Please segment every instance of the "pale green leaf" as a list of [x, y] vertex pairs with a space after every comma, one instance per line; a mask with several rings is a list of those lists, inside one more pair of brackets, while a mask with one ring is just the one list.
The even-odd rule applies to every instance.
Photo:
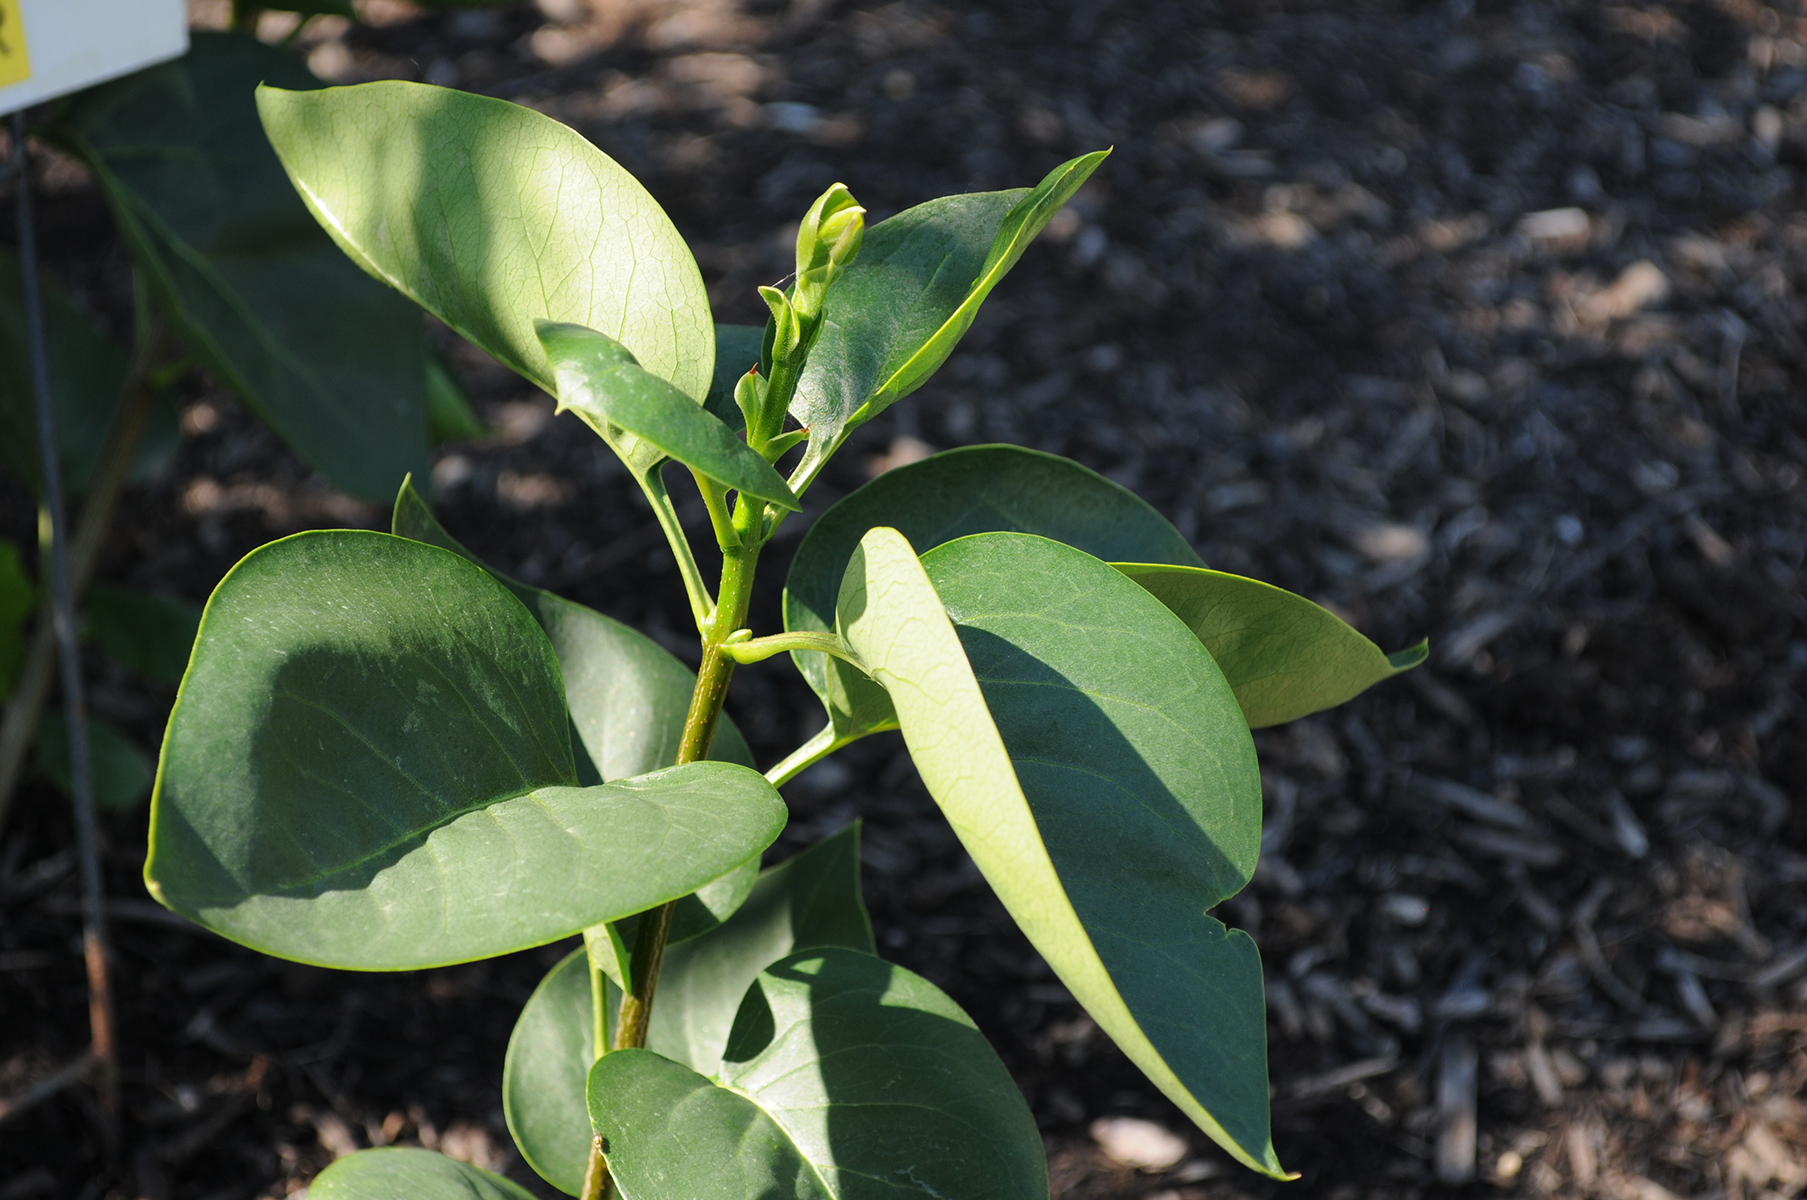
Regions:
[[673, 385], [643, 369], [620, 342], [582, 326], [541, 321], [537, 329], [554, 367], [558, 407], [574, 411], [606, 440], [614, 440], [621, 429], [686, 466], [750, 496], [796, 512], [798, 501], [770, 463], [749, 447], [733, 428]]
[[1250, 578], [1195, 567], [1119, 562], [1112, 565], [1153, 594], [1195, 632], [1222, 669], [1251, 728], [1283, 723], [1346, 702], [1373, 684], [1420, 664], [1428, 653], [1424, 644], [1389, 655], [1327, 609], [1292, 593]]
[[[343, 250], [371, 274], [403, 292], [506, 365], [552, 393], [554, 372], [534, 329], [536, 319], [575, 323], [607, 334], [628, 347], [641, 365], [699, 402], [706, 394], [714, 364], [714, 335], [706, 293], [695, 261], [663, 210], [630, 173], [571, 129], [544, 115], [506, 101], [414, 83], [383, 81], [312, 93], [259, 88], [257, 101], [268, 135], [307, 205]], [[629, 440], [612, 443], [638, 476], [644, 476], [660, 455]]]
[[1087, 1011], [1158, 1088], [1240, 1161], [1269, 1174], [1281, 1173], [1269, 1139], [1262, 972], [1253, 941], [1205, 914], [1248, 882], [1258, 854], [1261, 814], [1259, 778], [1250, 734], [1222, 673], [1191, 632], [1151, 596], [1105, 564], [1078, 550], [1034, 536], [998, 533], [962, 538], [918, 558], [897, 531], [877, 528], [866, 535], [848, 567], [838, 606], [840, 629], [888, 691], [923, 782], [1014, 919]]
[[[1133, 493], [1072, 460], [1015, 446], [987, 445], [950, 450], [880, 475], [833, 506], [813, 525], [795, 554], [786, 582], [784, 614], [787, 631], [825, 632], [833, 628], [835, 604], [847, 563], [867, 530], [881, 525], [898, 529], [913, 546], [926, 550], [956, 538], [983, 532], [1027, 532], [1070, 544], [1097, 557], [1199, 566], [1201, 562], [1183, 537], [1164, 517]], [[829, 727], [810, 751], [815, 757], [870, 733], [895, 727], [895, 715], [884, 691], [854, 667], [814, 651], [796, 651], [792, 658], [828, 712]], [[812, 760], [807, 754], [792, 763], [797, 771]]]

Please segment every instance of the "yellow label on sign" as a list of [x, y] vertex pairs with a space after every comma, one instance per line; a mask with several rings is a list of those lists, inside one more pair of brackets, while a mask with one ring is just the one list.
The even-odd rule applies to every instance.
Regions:
[[18, 0], [0, 0], [0, 88], [29, 79], [31, 72]]

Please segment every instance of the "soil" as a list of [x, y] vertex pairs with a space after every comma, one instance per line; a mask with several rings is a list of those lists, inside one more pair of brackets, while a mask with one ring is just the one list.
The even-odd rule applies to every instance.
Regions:
[[[1057, 1198], [1451, 1195], [1791, 1196], [1807, 1185], [1807, 718], [1801, 561], [1807, 552], [1807, 359], [1801, 290], [1807, 270], [1807, 23], [1799, 3], [1305, 0], [872, 4], [812, 0], [567, 0], [443, 13], [366, 0], [364, 26], [321, 19], [298, 42], [324, 78], [421, 78], [526, 102], [574, 125], [640, 176], [693, 243], [722, 320], [763, 320], [753, 286], [785, 275], [795, 218], [828, 183], [843, 179], [877, 219], [937, 194], [1031, 184], [1065, 157], [1113, 144], [1107, 165], [1003, 284], [940, 377], [862, 431], [808, 498], [812, 512], [922, 449], [1004, 440], [1070, 455], [1135, 489], [1172, 518], [1213, 566], [1259, 577], [1328, 603], [1389, 649], [1430, 637], [1432, 662], [1338, 710], [1257, 735], [1269, 808], [1262, 872], [1221, 914], [1256, 935], [1268, 970], [1275, 1146], [1301, 1183], [1270, 1183], [1229, 1163], [1094, 1028], [1011, 924], [928, 800], [894, 734], [867, 740], [787, 788], [794, 816], [775, 857], [862, 818], [866, 895], [885, 954], [948, 989], [999, 1048], [1045, 1131]], [[0, 1196], [224, 1200], [297, 1194], [332, 1157], [371, 1143], [434, 1145], [544, 1190], [511, 1149], [497, 1084], [514, 1014], [564, 945], [431, 973], [355, 976], [266, 960], [167, 918], [142, 893], [143, 812], [108, 823], [126, 1123], [110, 1169], [85, 1092], [73, 1088], [0, 1128]], [[442, 448], [434, 473], [443, 523], [500, 568], [638, 625], [693, 662], [679, 580], [634, 489], [600, 444], [504, 370], [452, 347], [494, 439]], [[185, 381], [184, 440], [171, 466], [127, 495], [100, 577], [198, 601], [243, 552], [302, 527], [384, 526], [384, 513], [331, 493], [216, 386]], [[37, 782], [22, 794], [0, 852], [0, 1094], [16, 1091], [82, 1052], [88, 1033], [65, 802]], [[52, 159], [42, 166], [48, 268], [117, 322], [125, 261], [101, 202], [79, 171]], [[774, 761], [819, 723], [808, 691], [777, 663], [741, 671], [729, 707], [763, 761]], [[171, 697], [92, 661], [95, 708], [154, 747]], [[1151, 1121], [1190, 1142], [1179, 1166], [1143, 1171], [1108, 1156], [1093, 1123], [1111, 1116]], [[791, 539], [770, 554], [753, 626], [771, 630]], [[34, 527], [24, 492], [0, 488], [0, 533], [22, 542]]]

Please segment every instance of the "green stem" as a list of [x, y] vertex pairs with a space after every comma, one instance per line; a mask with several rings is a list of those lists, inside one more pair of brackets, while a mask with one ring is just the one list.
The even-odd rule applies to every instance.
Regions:
[[745, 665], [759, 662], [783, 652], [801, 650], [822, 652], [841, 659], [863, 672], [869, 674], [864, 665], [846, 643], [837, 634], [811, 631], [795, 631], [754, 638], [750, 637], [736, 641], [731, 637], [723, 646], [723, 652], [740, 664]]
[[716, 602], [711, 598], [663, 481], [660, 465], [655, 467], [637, 480], [648, 499], [678, 565], [699, 633], [705, 631], [715, 612]]
[[765, 778], [776, 788], [788, 782], [810, 766], [858, 738], [840, 736], [832, 722], [797, 748], [783, 760], [765, 772]]
[[[707, 758], [736, 661], [723, 651], [722, 642], [745, 624], [760, 545], [724, 547], [718, 604], [713, 619], [701, 623], [704, 641], [703, 654], [676, 761], [680, 765]], [[629, 989], [622, 999], [612, 1049], [644, 1048], [664, 953], [675, 905], [673, 901], [644, 914], [639, 923], [628, 972]], [[580, 1200], [605, 1200], [612, 1192], [602, 1138], [593, 1139]], [[738, 528], [746, 511], [765, 506], [748, 504], [743, 498], [734, 516]], [[593, 989], [601, 982], [592, 977]]]

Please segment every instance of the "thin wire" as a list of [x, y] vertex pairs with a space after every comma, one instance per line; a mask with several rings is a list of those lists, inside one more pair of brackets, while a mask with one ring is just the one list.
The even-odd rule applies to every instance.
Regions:
[[108, 964], [108, 937], [93, 796], [88, 732], [67, 541], [67, 525], [38, 268], [35, 224], [28, 174], [27, 128], [23, 112], [11, 114], [12, 157], [18, 236], [39, 443], [44, 504], [50, 524], [53, 621], [60, 652], [63, 696], [71, 763], [84, 924], [83, 945], [90, 987], [91, 1051], [100, 1068], [100, 1100], [109, 1150], [116, 1141], [117, 1086]]

